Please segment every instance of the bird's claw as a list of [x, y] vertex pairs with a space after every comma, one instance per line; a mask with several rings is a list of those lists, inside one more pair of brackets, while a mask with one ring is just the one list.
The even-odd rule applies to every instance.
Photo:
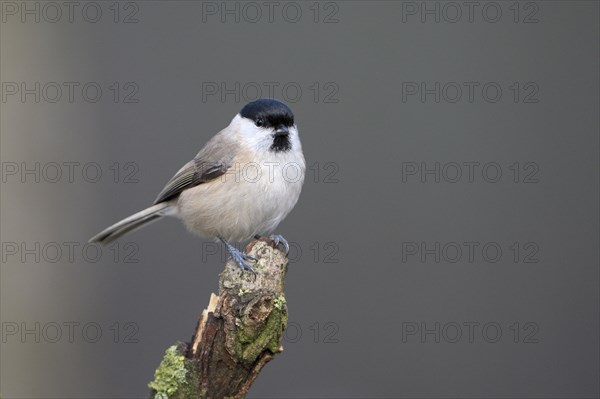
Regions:
[[256, 273], [253, 267], [248, 261], [256, 263], [258, 260], [254, 257], [239, 250], [232, 245], [223, 238], [219, 237], [219, 238], [225, 245], [231, 257], [239, 268], [243, 271], [247, 270], [251, 271], [256, 276]]
[[254, 257], [245, 253], [236, 250], [236, 253], [230, 253], [233, 259], [239, 268], [243, 271], [248, 270], [254, 274], [256, 274], [256, 272], [252, 266], [248, 261], [256, 263], [257, 259]]
[[285, 252], [286, 255], [288, 255], [290, 250], [290, 247], [288, 242], [283, 236], [279, 235], [272, 235], [268, 237], [274, 242], [276, 247], [278, 247], [280, 243], [281, 244], [283, 245]]

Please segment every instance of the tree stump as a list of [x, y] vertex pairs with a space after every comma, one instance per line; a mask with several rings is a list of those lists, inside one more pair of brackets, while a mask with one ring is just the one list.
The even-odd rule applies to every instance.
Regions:
[[287, 324], [287, 310], [284, 292], [284, 281], [287, 270], [288, 260], [284, 252], [280, 251], [270, 239], [262, 237], [247, 246], [245, 251], [259, 260], [253, 267], [257, 275], [249, 271], [242, 271], [231, 259], [227, 262], [219, 280], [219, 295], [211, 294], [208, 307], [202, 312], [190, 343], [179, 343], [169, 348], [155, 374], [155, 379], [148, 385], [152, 390], [152, 399], [206, 399], [243, 398], [266, 363], [283, 350], [281, 343], [282, 334]]

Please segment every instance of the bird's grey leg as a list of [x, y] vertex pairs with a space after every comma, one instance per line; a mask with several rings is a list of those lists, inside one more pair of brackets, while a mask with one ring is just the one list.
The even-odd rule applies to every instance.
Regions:
[[277, 246], [281, 243], [283, 246], [285, 250], [285, 255], [289, 254], [290, 247], [288, 242], [283, 236], [279, 235], [272, 235], [268, 237], [274, 241], [276, 246]]
[[221, 242], [225, 245], [228, 251], [232, 258], [235, 262], [242, 270], [249, 270], [256, 275], [254, 268], [247, 262], [250, 261], [255, 262], [258, 260], [252, 256], [240, 251], [223, 238], [222, 237], [218, 237]]

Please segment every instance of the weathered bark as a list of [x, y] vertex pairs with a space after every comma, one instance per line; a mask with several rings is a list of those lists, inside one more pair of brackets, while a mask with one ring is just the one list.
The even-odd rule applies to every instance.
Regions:
[[201, 315], [190, 343], [181, 343], [169, 349], [157, 371], [153, 382], [149, 384], [154, 398], [216, 399], [227, 398], [243, 398], [263, 367], [277, 353], [282, 351], [281, 338], [287, 322], [287, 310], [284, 293], [284, 283], [288, 260], [284, 253], [275, 247], [271, 240], [262, 238], [249, 244], [246, 251], [259, 260], [254, 267], [256, 275], [248, 271], [242, 272], [233, 261], [229, 260], [220, 276], [219, 295], [212, 294], [208, 306]]

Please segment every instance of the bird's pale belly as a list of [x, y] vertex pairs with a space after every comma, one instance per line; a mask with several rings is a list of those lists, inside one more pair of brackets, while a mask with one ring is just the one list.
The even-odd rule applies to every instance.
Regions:
[[255, 234], [265, 235], [270, 234], [293, 208], [298, 199], [304, 179], [304, 159], [300, 159], [290, 167], [288, 162], [275, 162], [264, 165], [255, 164], [240, 166], [220, 177], [182, 192], [177, 201], [177, 213], [191, 231], [207, 237], [221, 237], [229, 241], [239, 242], [251, 239]]

